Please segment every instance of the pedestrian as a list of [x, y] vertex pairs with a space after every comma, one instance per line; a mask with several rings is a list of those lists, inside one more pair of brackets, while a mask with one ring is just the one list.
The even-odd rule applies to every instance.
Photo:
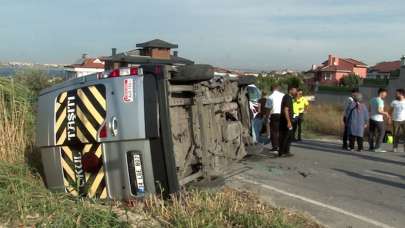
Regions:
[[296, 141], [301, 141], [302, 139], [302, 135], [301, 137], [302, 131], [302, 124], [304, 120], [304, 114], [307, 109], [309, 105], [309, 103], [307, 99], [303, 96], [303, 90], [298, 88], [296, 97], [294, 98], [293, 105], [294, 112], [293, 133], [293, 140]]
[[353, 101], [350, 104], [345, 111], [346, 113], [346, 120], [347, 132], [349, 136], [349, 148], [352, 152], [355, 147], [355, 141], [357, 141], [358, 148], [357, 151], [361, 152], [363, 149], [363, 140], [365, 128], [367, 127], [367, 123], [369, 119], [368, 111], [366, 105], [361, 103], [362, 99], [362, 95], [360, 93], [356, 93], [353, 97]]
[[398, 146], [400, 142], [401, 138], [403, 140], [404, 144], [404, 153], [405, 151], [405, 90], [403, 89], [397, 89], [396, 92], [396, 100], [395, 100], [391, 103], [393, 127], [393, 139], [394, 137], [393, 146], [393, 152], [398, 152]]
[[343, 119], [344, 128], [342, 141], [343, 141], [342, 149], [347, 150], [348, 148], [348, 139], [349, 139], [347, 131], [347, 127], [345, 123], [346, 123], [346, 110], [351, 104], [354, 100], [353, 97], [360, 93], [358, 88], [353, 88], [351, 92], [351, 96], [347, 98], [347, 99], [345, 102], [343, 110], [344, 110]]
[[282, 99], [281, 106], [281, 113], [279, 125], [279, 151], [278, 155], [285, 157], [294, 155], [290, 152], [290, 148], [291, 142], [293, 138], [293, 99], [296, 95], [297, 91], [297, 87], [291, 84], [288, 88], [288, 94], [284, 95]]
[[385, 133], [385, 128], [384, 117], [390, 120], [390, 116], [388, 112], [384, 111], [384, 100], [387, 96], [387, 90], [384, 88], [380, 88], [378, 91], [378, 96], [371, 99], [369, 105], [370, 111], [369, 134], [369, 150], [376, 152], [387, 152], [380, 147], [383, 141]]
[[263, 132], [267, 132], [266, 130], [268, 127], [268, 120], [270, 112], [270, 111], [267, 107], [266, 109], [267, 98], [267, 94], [268, 93], [264, 92], [262, 94], [262, 98], [258, 99], [259, 109], [257, 115], [254, 117], [253, 122], [253, 137], [255, 142], [262, 144], [268, 144], [268, 137], [263, 137]]
[[280, 89], [279, 85], [276, 84], [272, 86], [272, 93], [267, 100], [266, 106], [270, 111], [270, 136], [272, 147], [271, 151], [278, 151], [279, 143], [279, 128], [280, 122], [281, 104], [284, 94], [278, 90]]

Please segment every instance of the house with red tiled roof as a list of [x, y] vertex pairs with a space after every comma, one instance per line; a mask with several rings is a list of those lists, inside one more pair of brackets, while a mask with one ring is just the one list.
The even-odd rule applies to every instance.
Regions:
[[386, 61], [378, 63], [374, 66], [370, 67], [368, 71], [367, 78], [380, 79], [390, 79], [391, 74], [395, 73], [393, 72], [398, 72], [398, 76], [401, 65], [401, 61], [399, 60], [396, 61]]
[[105, 63], [100, 58], [96, 58], [88, 57], [87, 54], [83, 54], [81, 58], [76, 61], [72, 64], [64, 67], [65, 73], [66, 78], [68, 79], [80, 77], [100, 72], [103, 72], [105, 67]]
[[320, 84], [337, 85], [343, 77], [350, 75], [357, 75], [362, 78], [365, 78], [367, 75], [367, 65], [361, 61], [350, 58], [341, 58], [333, 55], [329, 55], [328, 60], [324, 61], [321, 65], [313, 65], [311, 72], [314, 72], [315, 80], [319, 82]]

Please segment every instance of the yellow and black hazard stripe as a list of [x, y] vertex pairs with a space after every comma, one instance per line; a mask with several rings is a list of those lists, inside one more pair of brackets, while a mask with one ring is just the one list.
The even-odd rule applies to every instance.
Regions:
[[56, 145], [61, 145], [65, 143], [66, 139], [67, 112], [66, 103], [67, 105], [66, 99], [67, 101], [67, 92], [62, 92], [57, 98], [55, 105], [55, 117], [56, 115], [55, 122], [55, 136]]
[[[92, 86], [76, 89], [61, 93], [57, 98], [55, 106], [55, 137], [56, 145], [78, 144], [91, 143], [97, 142], [97, 132], [105, 121], [107, 104], [106, 103], [106, 93], [104, 85], [92, 85]], [[73, 133], [69, 135], [69, 127], [74, 128]], [[69, 98], [73, 102], [69, 104], [68, 103]], [[73, 141], [68, 137], [73, 136]]]
[[64, 184], [66, 191], [74, 195], [102, 198], [107, 198], [107, 189], [105, 179], [105, 171], [102, 165], [91, 173], [84, 172], [81, 159], [84, 154], [89, 153], [94, 153], [101, 162], [103, 161], [102, 148], [101, 144], [97, 142], [97, 134], [102, 125], [105, 124], [106, 112], [107, 105], [106, 102], [106, 90], [104, 86], [100, 84], [76, 89], [64, 92], [58, 95], [55, 105], [55, 144], [61, 146], [61, 160], [64, 178]]
[[[94, 153], [101, 161], [103, 160], [101, 144], [84, 144], [81, 148], [76, 147], [62, 146], [61, 149], [61, 154], [62, 156], [61, 161], [63, 170], [64, 178], [64, 185], [67, 192], [75, 196], [79, 196], [78, 195], [103, 199], [107, 198], [107, 189], [105, 177], [105, 171], [103, 165], [97, 170], [93, 173], [84, 172], [82, 177], [78, 175], [77, 164], [75, 168], [75, 156], [78, 157], [86, 153]], [[84, 180], [80, 180], [81, 177]]]
[[79, 189], [77, 185], [77, 181], [74, 164], [73, 161], [73, 152], [68, 146], [64, 146], [62, 147], [61, 148], [61, 164], [63, 169], [64, 181], [64, 185], [66, 189], [67, 192], [73, 194], [71, 195], [77, 196], [79, 193]]
[[105, 89], [103, 85], [101, 88], [97, 88], [97, 86], [91, 86], [78, 89], [77, 92], [78, 99], [76, 108], [77, 120], [77, 138], [83, 143], [96, 142], [97, 138], [97, 134], [98, 130], [105, 121], [106, 113], [106, 108]]

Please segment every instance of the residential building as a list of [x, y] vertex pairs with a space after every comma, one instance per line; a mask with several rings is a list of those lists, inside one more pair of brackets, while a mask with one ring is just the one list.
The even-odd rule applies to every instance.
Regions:
[[[405, 56], [402, 56], [400, 60], [400, 65], [398, 75], [397, 77], [390, 77], [389, 80], [386, 80], [387, 84], [388, 83], [385, 87], [387, 88], [389, 95], [390, 98], [394, 98], [396, 89], [403, 88], [405, 87]], [[364, 85], [364, 83], [361, 87], [360, 85], [360, 90], [363, 95], [365, 99], [369, 99], [377, 94], [378, 89], [383, 86]]]
[[401, 67], [401, 61], [399, 60], [395, 61], [387, 61], [378, 63], [374, 66], [370, 67], [368, 71], [367, 78], [378, 79], [390, 79], [391, 74], [398, 74], [399, 76], [400, 65]]
[[367, 75], [367, 65], [361, 61], [350, 58], [340, 58], [336, 56], [329, 55], [327, 60], [320, 65], [313, 65], [311, 70], [315, 76], [315, 80], [321, 84], [338, 85], [343, 77], [350, 75], [357, 75], [361, 78], [365, 78]]
[[179, 45], [173, 44], [159, 39], [156, 39], [142, 43], [136, 44], [137, 49], [130, 50], [122, 53], [117, 53], [116, 47], [112, 49], [112, 56], [102, 58], [103, 61], [105, 61], [105, 69], [108, 70], [120, 67], [128, 66], [128, 62], [131, 62], [131, 64], [135, 64], [156, 63], [172, 65], [187, 65], [194, 64], [193, 61], [179, 56], [177, 51], [172, 51], [172, 49], [177, 49]]
[[68, 79], [81, 77], [92, 74], [100, 72], [103, 72], [105, 67], [105, 63], [100, 58], [96, 58], [88, 57], [88, 55], [83, 53], [82, 57], [73, 64], [65, 66], [64, 69], [65, 73], [65, 77]]

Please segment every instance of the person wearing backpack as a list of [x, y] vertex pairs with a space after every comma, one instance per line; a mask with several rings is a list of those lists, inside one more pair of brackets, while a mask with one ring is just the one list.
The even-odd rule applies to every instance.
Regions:
[[[401, 139], [405, 141], [405, 90], [403, 89], [397, 89], [396, 92], [396, 100], [394, 100], [391, 104], [392, 121], [393, 127], [393, 152], [398, 152], [398, 146]], [[404, 153], [405, 151], [405, 143], [404, 145]]]

